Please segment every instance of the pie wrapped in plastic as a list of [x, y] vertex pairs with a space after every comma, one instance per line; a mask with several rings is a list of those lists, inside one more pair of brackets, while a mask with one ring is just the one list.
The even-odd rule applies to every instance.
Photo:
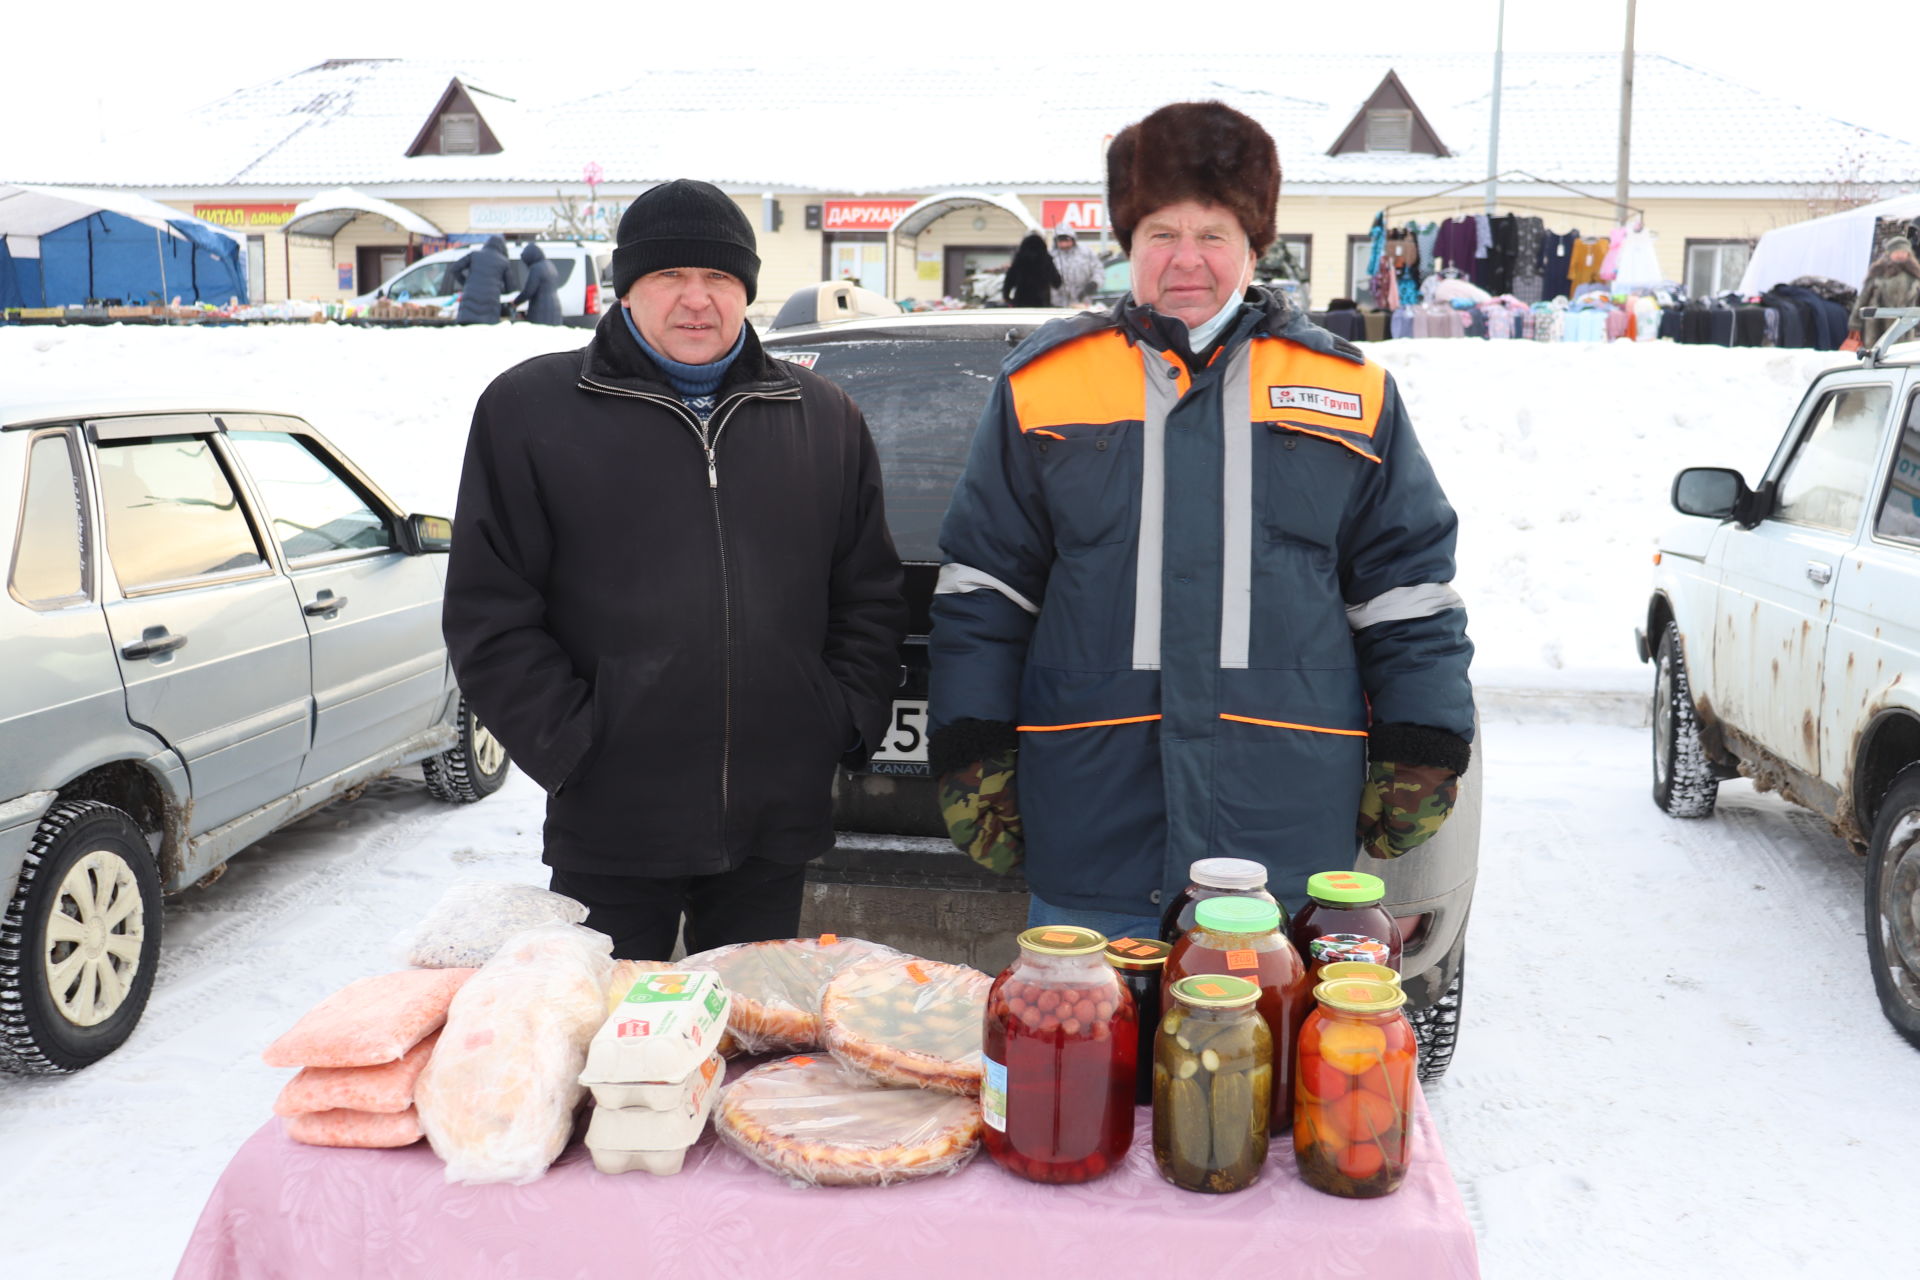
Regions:
[[768, 1063], [744, 1074], [723, 1091], [713, 1117], [719, 1138], [763, 1168], [803, 1184], [826, 1186], [886, 1185], [956, 1171], [974, 1155], [980, 1135], [980, 1107], [974, 1099], [923, 1090], [882, 1087], [831, 1060], [801, 1056]]
[[823, 1044], [841, 1064], [879, 1083], [932, 1089], [963, 1096], [977, 1096], [981, 1084], [985, 1004], [993, 979], [975, 969], [916, 958], [860, 965], [842, 972], [829, 982], [822, 999]]
[[687, 957], [677, 966], [687, 970], [710, 970], [718, 973], [733, 997], [728, 1030], [741, 1049], [750, 1054], [792, 1052], [821, 1047], [820, 1000], [829, 981], [845, 969], [874, 960], [908, 959], [902, 953], [882, 945], [854, 938], [841, 939], [829, 934], [817, 938], [777, 940], [729, 945]]

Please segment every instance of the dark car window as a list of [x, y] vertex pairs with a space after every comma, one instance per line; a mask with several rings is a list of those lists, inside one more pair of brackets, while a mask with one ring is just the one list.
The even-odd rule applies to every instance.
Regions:
[[86, 598], [88, 577], [86, 565], [87, 528], [80, 488], [68, 439], [63, 433], [36, 438], [29, 453], [27, 476], [11, 581], [14, 594], [26, 604], [51, 605]]
[[569, 278], [575, 265], [575, 260], [570, 258], [549, 257], [548, 262], [554, 268], [557, 286], [563, 286]]
[[874, 439], [883, 472], [888, 520], [901, 559], [939, 562], [938, 530], [1000, 367], [1010, 350], [1002, 330], [992, 328], [978, 338], [808, 341], [803, 337], [769, 347], [772, 354], [813, 353], [813, 369], [837, 383], [861, 407]]
[[262, 565], [264, 558], [232, 482], [207, 439], [190, 435], [134, 441], [102, 442], [99, 451], [101, 497], [109, 555], [124, 589], [131, 590], [151, 585]]
[[1875, 531], [1879, 536], [1920, 543], [1920, 394], [1912, 400], [1894, 458], [1884, 498], [1876, 518]]
[[446, 278], [454, 260], [421, 264], [388, 281], [383, 287], [389, 297], [396, 297], [403, 292], [412, 297], [432, 297], [441, 296], [451, 291], [446, 284]]

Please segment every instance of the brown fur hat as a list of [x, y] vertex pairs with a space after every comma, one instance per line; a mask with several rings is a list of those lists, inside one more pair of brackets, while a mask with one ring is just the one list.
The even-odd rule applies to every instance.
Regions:
[[1154, 210], [1189, 199], [1230, 209], [1246, 231], [1254, 254], [1262, 254], [1277, 239], [1276, 210], [1282, 172], [1273, 139], [1256, 121], [1218, 101], [1170, 103], [1122, 130], [1108, 147], [1107, 209], [1122, 249], [1129, 251], [1134, 225]]

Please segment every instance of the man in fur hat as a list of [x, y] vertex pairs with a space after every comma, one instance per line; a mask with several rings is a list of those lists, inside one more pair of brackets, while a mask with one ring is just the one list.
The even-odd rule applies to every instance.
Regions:
[[1887, 241], [1883, 255], [1872, 263], [1851, 315], [1849, 327], [1862, 346], [1872, 347], [1894, 322], [1887, 319], [1862, 319], [1861, 310], [1874, 307], [1905, 308], [1920, 306], [1920, 263], [1915, 262], [1910, 241], [1901, 235]]
[[951, 836], [978, 860], [1001, 871], [1023, 861], [1033, 895], [1030, 924], [1078, 923], [1115, 936], [1158, 933], [1161, 904], [1182, 890], [1194, 859], [1223, 854], [1264, 863], [1275, 895], [1298, 906], [1310, 873], [1350, 865], [1357, 838], [1374, 857], [1396, 857], [1431, 837], [1448, 814], [1469, 761], [1472, 713], [1464, 607], [1451, 587], [1456, 518], [1419, 446], [1392, 378], [1275, 293], [1250, 284], [1256, 261], [1275, 239], [1280, 168], [1270, 136], [1252, 119], [1217, 102], [1168, 105], [1118, 134], [1108, 153], [1108, 210], [1132, 266], [1133, 292], [1115, 308], [1051, 322], [1016, 349], [1000, 375], [942, 529], [943, 565], [932, 610], [931, 759]]

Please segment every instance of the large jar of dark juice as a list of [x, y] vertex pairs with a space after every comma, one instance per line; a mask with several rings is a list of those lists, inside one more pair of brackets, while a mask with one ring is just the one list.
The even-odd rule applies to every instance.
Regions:
[[1156, 1038], [1153, 1065], [1153, 1150], [1161, 1175], [1186, 1190], [1221, 1193], [1242, 1190], [1257, 1181], [1268, 1152], [1273, 1079], [1271, 1036], [1256, 1007], [1260, 988], [1245, 980], [1216, 974], [1181, 979], [1171, 990], [1172, 1001]]
[[1286, 912], [1266, 889], [1267, 871], [1261, 864], [1245, 859], [1217, 857], [1198, 860], [1190, 864], [1190, 883], [1169, 905], [1163, 916], [1160, 935], [1163, 942], [1175, 943], [1195, 926], [1195, 908], [1199, 902], [1217, 897], [1228, 896], [1250, 897], [1274, 904], [1281, 911], [1282, 929], [1286, 927]]
[[1041, 926], [1020, 934], [1020, 955], [990, 988], [985, 1017], [982, 1105], [984, 1146], [995, 1161], [1011, 1172], [1038, 1182], [1079, 1183], [1103, 1176], [1119, 1164], [1132, 1143], [1138, 1022], [1132, 999], [1104, 955], [1108, 939], [1096, 931], [1075, 926]]
[[1415, 1070], [1415, 1036], [1401, 1009], [1407, 997], [1395, 984], [1375, 980], [1341, 979], [1321, 983], [1312, 992], [1319, 1005], [1302, 1026], [1293, 1131], [1296, 1160], [1303, 1182], [1328, 1194], [1352, 1198], [1382, 1197], [1398, 1188], [1406, 1176]]
[[1341, 961], [1373, 962], [1399, 971], [1402, 954], [1402, 940], [1397, 923], [1384, 905], [1385, 885], [1379, 877], [1360, 872], [1340, 871], [1314, 874], [1307, 882], [1310, 901], [1294, 918], [1289, 928], [1290, 939], [1313, 974], [1326, 964]]
[[1311, 989], [1301, 959], [1280, 929], [1280, 911], [1274, 904], [1244, 897], [1224, 897], [1205, 900], [1196, 907], [1196, 925], [1174, 948], [1166, 964], [1163, 992], [1181, 979], [1198, 974], [1228, 975], [1252, 981], [1262, 989], [1256, 1006], [1269, 1027], [1276, 1080], [1271, 1126], [1274, 1133], [1283, 1132], [1291, 1122], [1292, 1072], [1298, 1029], [1312, 1006]]
[[1153, 1097], [1152, 1073], [1154, 1057], [1154, 1039], [1162, 1012], [1162, 980], [1164, 965], [1171, 950], [1170, 944], [1156, 939], [1121, 938], [1108, 942], [1105, 959], [1115, 970], [1134, 1001], [1137, 1021], [1137, 1042], [1135, 1104], [1143, 1106], [1151, 1104]]

